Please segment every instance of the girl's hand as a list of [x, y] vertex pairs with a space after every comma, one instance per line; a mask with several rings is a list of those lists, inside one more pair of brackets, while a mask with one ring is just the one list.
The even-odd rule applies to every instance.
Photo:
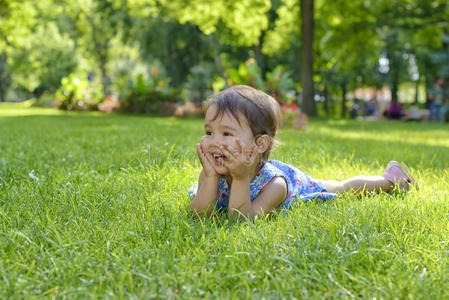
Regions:
[[231, 174], [232, 178], [236, 180], [247, 179], [251, 180], [256, 170], [257, 166], [256, 158], [257, 154], [256, 149], [256, 144], [252, 147], [247, 146], [242, 143], [239, 138], [236, 138], [236, 141], [240, 149], [236, 149], [229, 145], [224, 145], [220, 147], [227, 159], [224, 163], [225, 167], [228, 169]]
[[197, 154], [203, 167], [205, 177], [219, 177], [219, 175], [216, 171], [214, 165], [214, 159], [212, 155], [210, 154], [205, 152], [202, 146], [204, 137], [203, 137], [200, 142], [197, 146]]

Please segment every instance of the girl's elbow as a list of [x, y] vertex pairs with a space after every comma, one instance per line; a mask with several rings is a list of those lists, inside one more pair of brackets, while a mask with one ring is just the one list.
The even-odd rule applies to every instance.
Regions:
[[205, 208], [197, 205], [193, 203], [191, 203], [189, 207], [189, 210], [192, 215], [199, 216], [204, 216], [204, 215], [208, 216], [210, 213], [211, 209], [208, 209], [208, 207]]
[[202, 209], [201, 209], [196, 205], [192, 202], [189, 207], [190, 212], [195, 212], [199, 213], [202, 212]]
[[253, 208], [251, 206], [251, 208], [244, 210], [245, 209], [239, 210], [235, 208], [229, 208], [228, 211], [228, 216], [236, 218], [242, 217], [250, 219], [254, 219], [256, 216], [256, 215]]

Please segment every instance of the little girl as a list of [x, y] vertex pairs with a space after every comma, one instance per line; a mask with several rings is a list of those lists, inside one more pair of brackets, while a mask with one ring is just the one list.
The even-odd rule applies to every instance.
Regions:
[[397, 185], [401, 191], [408, 190], [411, 185], [415, 185], [415, 181], [402, 164], [393, 161], [389, 163], [383, 176], [357, 176], [344, 181], [324, 180], [317, 180], [294, 167], [279, 161], [268, 160], [276, 134], [281, 125], [280, 107], [273, 97], [248, 86], [241, 85], [229, 88], [205, 102], [205, 133], [197, 147], [197, 153], [203, 167], [198, 181], [189, 191], [189, 195], [192, 200], [189, 210], [210, 215], [214, 209], [225, 210], [230, 215], [239, 212], [250, 218], [269, 213], [274, 210], [289, 209], [298, 198], [304, 201], [317, 198], [323, 200], [336, 198], [338, 193], [390, 192]]

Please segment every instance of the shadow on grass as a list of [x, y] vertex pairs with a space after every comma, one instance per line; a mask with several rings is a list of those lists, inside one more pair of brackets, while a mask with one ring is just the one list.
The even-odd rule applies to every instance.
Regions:
[[[430, 145], [422, 143], [409, 141], [399, 141], [397, 142], [387, 141], [383, 143], [375, 139], [363, 138], [358, 138], [357, 142], [364, 145], [364, 149], [358, 149], [354, 154], [354, 159], [358, 159], [362, 161], [377, 158], [373, 161], [379, 161], [380, 155], [388, 159], [386, 160], [395, 160], [404, 163], [409, 167], [412, 167], [416, 169], [432, 169], [447, 170], [449, 167], [449, 146], [441, 146]], [[327, 142], [331, 144], [344, 144], [349, 145], [354, 144], [356, 139], [352, 138], [344, 138], [340, 137], [336, 138], [329, 135], [327, 137]], [[351, 153], [349, 148], [347, 152]]]
[[[281, 133], [283, 152], [289, 152], [288, 148], [293, 146], [297, 149], [305, 148], [309, 151], [313, 151], [331, 158], [331, 160], [346, 159], [364, 162], [377, 163], [381, 160], [397, 160], [417, 169], [435, 169], [444, 170], [449, 168], [449, 131], [445, 130], [447, 125], [435, 124], [403, 124], [399, 127], [391, 128], [392, 124], [384, 122], [360, 124], [356, 121], [337, 121], [346, 123], [335, 126], [334, 121], [311, 123], [312, 129], [307, 132], [299, 132], [291, 130], [286, 130]], [[432, 129], [421, 128], [421, 131], [415, 129], [421, 125], [426, 126], [432, 125]]]

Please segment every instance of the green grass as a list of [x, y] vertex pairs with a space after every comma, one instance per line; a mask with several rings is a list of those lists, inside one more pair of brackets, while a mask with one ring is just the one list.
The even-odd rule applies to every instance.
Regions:
[[449, 266], [449, 124], [377, 123], [338, 120], [312, 121], [307, 132], [284, 129], [279, 135], [280, 144], [271, 157], [292, 164], [320, 179], [341, 179], [360, 174], [381, 174], [389, 159], [405, 162], [420, 183], [420, 191], [407, 194], [385, 194], [360, 198], [349, 196], [324, 203], [312, 202], [298, 205], [286, 214], [249, 222], [220, 216], [213, 219], [196, 219], [189, 216], [187, 189], [198, 177], [200, 166], [195, 154], [195, 146], [202, 133], [202, 121], [140, 116], [60, 113], [50, 109], [32, 109], [23, 105], [0, 104], [0, 298], [35, 298], [43, 296], [62, 298], [167, 298], [213, 297], [222, 298], [360, 298], [448, 298]]

